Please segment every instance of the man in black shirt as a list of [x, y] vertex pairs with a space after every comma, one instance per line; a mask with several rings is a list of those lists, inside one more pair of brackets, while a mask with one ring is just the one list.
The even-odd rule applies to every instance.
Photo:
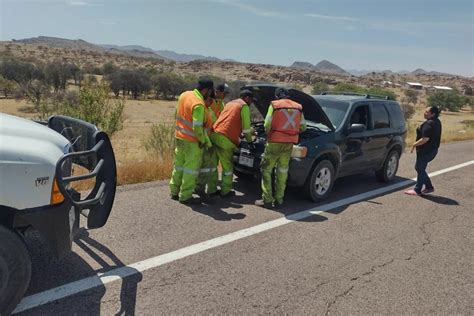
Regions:
[[424, 117], [426, 120], [422, 125], [417, 128], [416, 133], [416, 141], [412, 146], [411, 153], [416, 149], [416, 155], [417, 153], [415, 168], [417, 172], [417, 182], [414, 189], [405, 191], [406, 194], [411, 195], [417, 195], [426, 194], [434, 192], [434, 188], [426, 171], [426, 168], [429, 162], [433, 160], [436, 156], [440, 145], [442, 126], [439, 117], [440, 112], [439, 108], [435, 106], [432, 106], [425, 109]]

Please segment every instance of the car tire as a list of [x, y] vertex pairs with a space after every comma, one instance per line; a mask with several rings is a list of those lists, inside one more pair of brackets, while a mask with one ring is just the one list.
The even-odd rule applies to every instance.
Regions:
[[333, 164], [328, 160], [320, 160], [317, 164], [313, 170], [311, 176], [306, 184], [306, 191], [309, 198], [313, 201], [317, 202], [326, 199], [330, 195], [335, 179], [335, 170]]
[[375, 173], [378, 180], [382, 182], [388, 182], [392, 181], [395, 177], [398, 169], [399, 163], [399, 155], [397, 151], [395, 150], [391, 150], [387, 156], [381, 169], [377, 170]]
[[0, 228], [0, 311], [0, 315], [9, 315], [21, 300], [27, 289], [30, 281], [31, 273], [31, 260], [26, 247], [22, 239], [14, 232], [1, 225]]

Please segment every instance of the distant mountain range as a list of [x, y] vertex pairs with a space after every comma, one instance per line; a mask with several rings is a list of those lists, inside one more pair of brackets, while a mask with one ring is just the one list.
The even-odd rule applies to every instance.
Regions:
[[[230, 61], [235, 62], [235, 60], [229, 59], [221, 59], [216, 57], [193, 54], [183, 54], [168, 50], [156, 50], [146, 47], [138, 45], [127, 45], [121, 46], [117, 45], [93, 44], [80, 39], [74, 40], [61, 38], [42, 36], [37, 37], [17, 40], [13, 39], [12, 42], [30, 44], [52, 48], [58, 48], [111, 53], [135, 57], [150, 58], [165, 60], [171, 60], [179, 62], [188, 62], [196, 60], [215, 61]], [[419, 68], [411, 72], [407, 71], [402, 71], [394, 72], [391, 70], [362, 70], [350, 69], [346, 70], [327, 60], [323, 60], [315, 65], [308, 62], [296, 61], [289, 67], [298, 69], [311, 70], [331, 74], [347, 76], [353, 75], [356, 76], [363, 76], [373, 72], [378, 73], [409, 75], [429, 75], [440, 76], [449, 74], [433, 71], [428, 71]]]
[[216, 57], [200, 55], [196, 54], [183, 54], [179, 53], [169, 50], [154, 50], [150, 48], [137, 45], [127, 45], [123, 46], [113, 45], [98, 45], [101, 47], [108, 49], [113, 49], [122, 51], [127, 52], [145, 52], [150, 54], [154, 54], [163, 58], [172, 60], [180, 62], [187, 62], [195, 60], [221, 61], [235, 61], [230, 59], [220, 59]]
[[117, 54], [129, 55], [135, 57], [152, 58], [169, 60], [173, 60], [179, 62], [187, 62], [195, 60], [222, 61], [235, 61], [230, 59], [220, 59], [216, 57], [199, 55], [197, 54], [182, 54], [168, 50], [156, 50], [138, 45], [127, 45], [123, 46], [115, 45], [93, 44], [80, 39], [75, 40], [43, 36], [17, 40], [12, 40], [12, 42], [29, 44], [40, 45], [55, 48], [63, 48], [79, 50], [94, 51], [107, 52]]

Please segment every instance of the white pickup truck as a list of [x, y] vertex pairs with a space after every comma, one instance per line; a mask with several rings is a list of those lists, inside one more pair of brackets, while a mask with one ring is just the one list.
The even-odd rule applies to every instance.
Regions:
[[[79, 227], [80, 214], [87, 218], [86, 225], [89, 229], [103, 227], [107, 221], [112, 208], [116, 187], [116, 167], [114, 154], [107, 134], [99, 130], [96, 126], [80, 120], [63, 116], [51, 116], [47, 122], [36, 122], [5, 114], [0, 113], [0, 315], [7, 315], [12, 312], [23, 296], [29, 284], [31, 272], [31, 261], [23, 236], [28, 229], [36, 229], [47, 242], [53, 254], [59, 258], [71, 251], [72, 242]], [[92, 189], [86, 194], [78, 192], [72, 188], [71, 184], [86, 179], [92, 182]], [[73, 168], [85, 170], [81, 175], [73, 175]]]

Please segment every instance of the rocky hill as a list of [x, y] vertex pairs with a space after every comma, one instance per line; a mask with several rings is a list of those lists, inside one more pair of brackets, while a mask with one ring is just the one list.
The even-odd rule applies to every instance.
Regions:
[[313, 70], [325, 73], [329, 73], [333, 74], [350, 76], [350, 73], [346, 71], [337, 65], [326, 60], [321, 60], [318, 64], [314, 65], [308, 62], [304, 62], [298, 61], [294, 62], [290, 67], [294, 68], [301, 69]]
[[323, 61], [315, 65], [304, 62], [296, 62], [290, 67], [265, 64], [254, 64], [231, 61], [213, 60], [194, 60], [186, 62], [177, 62], [159, 55], [155, 51], [139, 46], [127, 46], [125, 50], [114, 47], [102, 47], [80, 40], [69, 40], [46, 37], [40, 37], [32, 39], [0, 42], [0, 56], [14, 56], [20, 59], [36, 63], [57, 61], [74, 63], [82, 68], [91, 69], [101, 67], [106, 63], [110, 62], [120, 67], [127, 68], [145, 67], [185, 75], [194, 75], [209, 74], [221, 77], [227, 80], [239, 80], [247, 82], [270, 82], [292, 86], [298, 85], [308, 88], [315, 83], [322, 81], [330, 85], [345, 82], [361, 85], [372, 86], [382, 85], [382, 81], [389, 81], [402, 85], [408, 81], [415, 81], [427, 85], [445, 85], [461, 90], [462, 85], [474, 86], [474, 78], [421, 71], [414, 73], [402, 74], [391, 72], [371, 72], [360, 77], [352, 76], [341, 68], [327, 61]]

